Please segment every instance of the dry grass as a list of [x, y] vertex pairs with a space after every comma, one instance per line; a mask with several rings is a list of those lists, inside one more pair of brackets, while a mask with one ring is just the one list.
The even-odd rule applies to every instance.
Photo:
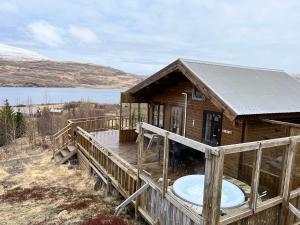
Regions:
[[[67, 165], [56, 166], [51, 160], [52, 152], [40, 149], [19, 151], [15, 149], [15, 154], [3, 156], [4, 152], [0, 147], [0, 153], [5, 160], [0, 161], [0, 225], [46, 225], [67, 224], [71, 225], [88, 224], [118, 224], [122, 225], [133, 224], [141, 224], [132, 219], [127, 213], [122, 216], [126, 217], [128, 222], [122, 219], [113, 217], [114, 208], [121, 201], [113, 197], [105, 197], [104, 190], [95, 191], [94, 186], [96, 179], [84, 174], [79, 170], [73, 169], [69, 169]], [[107, 215], [101, 223], [90, 222], [98, 218], [97, 215]], [[106, 223], [107, 220], [118, 221], [118, 223]]]
[[83, 224], [84, 225], [130, 225], [129, 223], [119, 218], [115, 217], [111, 217], [100, 215], [93, 219], [92, 219]]

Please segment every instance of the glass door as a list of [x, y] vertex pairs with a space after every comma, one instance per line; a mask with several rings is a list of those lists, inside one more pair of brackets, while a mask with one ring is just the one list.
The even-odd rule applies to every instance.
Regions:
[[222, 114], [218, 112], [206, 111], [204, 111], [203, 131], [202, 140], [205, 143], [212, 146], [219, 146], [221, 143], [222, 123]]
[[171, 109], [171, 116], [170, 131], [174, 133], [179, 134], [181, 135], [182, 133], [183, 114], [183, 109], [182, 107], [172, 106]]

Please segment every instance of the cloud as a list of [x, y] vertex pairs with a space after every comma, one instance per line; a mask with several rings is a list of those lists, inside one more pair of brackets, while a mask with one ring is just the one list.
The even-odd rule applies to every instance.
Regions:
[[[27, 43], [18, 46], [38, 49], [46, 55], [65, 60], [88, 61], [117, 67], [128, 72], [143, 74], [151, 74], [164, 65], [179, 57], [194, 58], [199, 59], [257, 66], [281, 68], [293, 72], [300, 71], [299, 57], [300, 47], [300, 15], [300, 0], [283, 1], [277, 0], [228, 1], [210, 0], [163, 0], [142, 1], [138, 0], [125, 1], [111, 0], [98, 0], [56, 1], [54, 5], [52, 0], [37, 1], [33, 0], [0, 0], [0, 2], [9, 2], [18, 6], [20, 13], [0, 13], [0, 26], [0, 40], [13, 45], [22, 41]], [[4, 6], [0, 3], [0, 10], [15, 11], [14, 6]], [[28, 40], [28, 30], [31, 35]], [[48, 48], [52, 45], [56, 48]]]
[[0, 2], [0, 12], [9, 13], [14, 13], [18, 12], [18, 8], [17, 5], [11, 2]]
[[72, 25], [68, 30], [68, 31], [72, 38], [73, 38], [81, 42], [89, 44], [92, 43], [97, 42], [98, 38], [96, 34], [91, 30], [89, 28], [78, 26]]
[[31, 34], [33, 38], [47, 45], [52, 47], [56, 47], [60, 46], [64, 44], [63, 35], [64, 32], [63, 29], [56, 27], [45, 21], [38, 21], [32, 23], [28, 25], [28, 29]]

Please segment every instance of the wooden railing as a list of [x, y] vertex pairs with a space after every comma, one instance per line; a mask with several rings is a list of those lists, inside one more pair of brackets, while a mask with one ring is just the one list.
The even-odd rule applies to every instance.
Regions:
[[87, 132], [95, 132], [104, 130], [119, 129], [120, 127], [120, 120], [118, 116], [111, 116], [109, 117], [105, 116], [101, 116], [99, 117], [92, 117], [86, 118], [72, 119], [68, 120], [68, 125], [63, 128], [56, 133], [52, 136], [53, 144], [53, 154], [58, 151], [62, 149], [75, 140], [75, 136], [77, 127], [80, 127]]
[[[201, 152], [205, 153], [206, 162], [205, 163], [205, 179], [204, 202], [202, 214], [203, 219], [207, 225], [228, 224], [234, 224], [238, 221], [245, 221], [245, 223], [250, 223], [259, 224], [262, 219], [266, 221], [272, 219], [275, 221], [280, 219], [280, 225], [291, 224], [286, 222], [289, 214], [289, 208], [292, 208], [293, 212], [297, 214], [295, 207], [290, 207], [290, 200], [297, 198], [299, 189], [291, 191], [290, 180], [291, 182], [292, 171], [297, 145], [300, 141], [300, 136], [297, 136], [268, 140], [216, 147], [212, 147], [204, 144], [164, 130], [145, 123], [140, 123], [139, 130], [141, 141], [145, 130], [147, 130], [164, 137], [164, 154], [163, 165], [168, 165], [169, 139], [185, 145]], [[251, 193], [248, 208], [234, 211], [234, 214], [229, 214], [225, 216], [221, 216], [221, 196], [223, 175], [224, 161], [226, 155], [231, 154], [244, 152], [247, 151], [255, 151], [255, 159], [253, 167], [251, 187]], [[281, 195], [267, 200], [258, 202], [258, 191], [263, 151], [268, 148], [280, 147], [281, 146], [287, 146], [287, 149], [283, 169], [284, 174], [281, 186], [282, 188]], [[163, 166], [163, 174], [162, 195], [167, 197], [168, 172], [167, 167]], [[143, 156], [143, 141], [140, 144], [138, 156]], [[139, 171], [143, 170], [141, 163], [138, 162]], [[142, 161], [141, 157], [138, 157], [138, 161]], [[264, 214], [269, 215], [269, 217], [264, 216]], [[256, 214], [262, 214], [259, 216]], [[273, 224], [272, 222], [267, 224]]]
[[120, 117], [118, 116], [112, 116], [108, 117], [106, 116], [102, 116], [100, 117], [91, 117], [87, 118], [73, 119], [67, 121], [71, 124], [72, 124], [73, 128], [76, 129], [76, 127], [80, 127], [86, 131], [89, 132], [95, 132], [103, 130], [114, 129], [119, 129], [120, 125]]
[[72, 142], [72, 137], [71, 132], [70, 134], [72, 128], [71, 124], [69, 124], [63, 128], [53, 135], [52, 138], [53, 141], [52, 142], [54, 146], [53, 147], [53, 157], [57, 151], [59, 151], [64, 148], [69, 144]]
[[137, 174], [137, 170], [133, 166], [116, 154], [109, 149], [102, 146], [101, 143], [87, 132], [81, 128], [77, 126], [77, 134], [76, 141], [77, 145], [84, 153], [86, 157], [92, 165], [98, 169], [103, 174], [105, 182], [114, 186], [124, 197], [128, 197], [136, 191]]
[[[298, 189], [291, 191], [292, 169], [294, 165], [295, 153], [300, 140], [300, 136], [294, 136], [292, 137], [288, 137], [254, 142], [237, 144], [218, 147], [220, 154], [223, 155], [239, 153], [253, 151], [255, 158], [253, 164], [251, 186], [251, 193], [248, 208], [240, 211], [235, 211], [234, 215], [227, 215], [221, 219], [221, 225], [230, 224], [239, 221], [243, 221], [246, 223], [250, 222], [256, 224], [265, 216], [261, 214], [265, 213], [269, 215], [269, 218], [264, 218], [265, 220], [272, 219], [276, 221], [280, 220], [279, 225], [291, 224], [289, 213], [290, 201], [291, 200], [298, 197], [300, 193], [300, 189]], [[276, 184], [281, 188], [280, 195], [267, 200], [258, 202], [258, 189], [260, 181], [262, 158], [263, 151], [269, 148], [275, 148], [277, 147], [285, 147], [286, 149], [283, 164], [283, 176], [282, 183]], [[222, 172], [222, 166], [218, 168], [219, 173], [215, 173], [214, 175], [219, 174], [217, 183], [221, 182], [223, 173]], [[215, 187], [214, 190], [220, 193], [222, 188], [219, 184], [219, 187]], [[260, 213], [260, 216], [256, 215]]]

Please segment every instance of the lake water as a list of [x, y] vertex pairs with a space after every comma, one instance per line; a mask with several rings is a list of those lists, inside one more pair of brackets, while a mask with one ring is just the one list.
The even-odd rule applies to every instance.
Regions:
[[89, 101], [93, 102], [102, 103], [118, 104], [120, 101], [120, 92], [124, 91], [124, 89], [101, 89], [79, 88], [42, 88], [20, 87], [0, 87], [0, 105], [3, 105], [4, 100], [8, 98], [10, 105], [25, 104], [31, 103], [29, 104], [54, 103], [62, 103], [74, 101]]

